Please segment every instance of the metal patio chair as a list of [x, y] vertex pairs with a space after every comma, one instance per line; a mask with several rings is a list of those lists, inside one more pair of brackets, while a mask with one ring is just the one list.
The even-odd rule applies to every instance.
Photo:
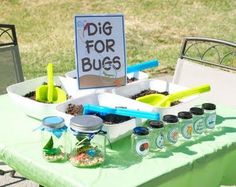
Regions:
[[[20, 82], [24, 80], [21, 66], [20, 56], [18, 47], [16, 34], [14, 25], [0, 24], [0, 94], [6, 93], [6, 87], [13, 83]], [[15, 174], [15, 171], [10, 168], [6, 170], [2, 170], [1, 167], [2, 166], [6, 164], [0, 161], [0, 175], [3, 175], [7, 173], [11, 173], [10, 174], [13, 178]]]
[[20, 57], [17, 40], [16, 34], [15, 27], [14, 25], [2, 24], [0, 24], [0, 94], [6, 93], [6, 87], [14, 83], [20, 82], [24, 80], [21, 64]]
[[199, 37], [186, 37], [183, 41], [180, 53], [180, 56], [177, 63], [173, 79], [173, 83], [191, 87], [194, 86], [207, 83], [211, 85], [211, 92], [205, 95], [205, 98], [213, 102], [219, 102], [229, 106], [236, 107], [236, 101], [235, 97], [236, 89], [236, 43], [222, 40], [209, 38]]

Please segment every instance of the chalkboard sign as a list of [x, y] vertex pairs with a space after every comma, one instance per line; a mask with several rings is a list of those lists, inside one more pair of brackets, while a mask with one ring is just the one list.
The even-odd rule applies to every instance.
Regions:
[[125, 41], [124, 20], [124, 16], [120, 14], [116, 14], [114, 15], [79, 15], [75, 16], [75, 42], [76, 64], [77, 73], [78, 81], [78, 85], [79, 89], [110, 87], [121, 86], [126, 84], [126, 48]]

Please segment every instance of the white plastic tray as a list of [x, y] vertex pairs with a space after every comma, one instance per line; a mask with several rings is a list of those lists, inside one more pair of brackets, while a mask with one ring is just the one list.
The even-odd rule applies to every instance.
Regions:
[[[146, 111], [152, 111], [152, 108], [147, 105], [127, 98], [109, 93], [99, 93], [101, 94], [95, 93], [97, 94], [92, 94], [68, 101], [57, 106], [56, 109], [58, 111], [58, 115], [62, 116], [65, 120], [67, 126], [69, 126], [70, 120], [73, 116], [65, 113], [68, 104], [77, 104], [75, 105], [91, 104], [110, 107], [126, 107], [129, 109], [136, 109]], [[132, 119], [125, 122], [111, 125], [104, 124], [104, 130], [108, 132], [108, 136], [112, 143], [113, 142], [131, 134], [133, 128], [145, 121], [141, 119]]]
[[[76, 77], [77, 77], [76, 70], [72, 70], [74, 71], [67, 72], [65, 75], [65, 77], [60, 77], [61, 83], [62, 81], [63, 86], [68, 93], [70, 95], [74, 98], [80, 97], [88, 94], [95, 93], [111, 92], [112, 88], [107, 88], [89, 89], [85, 89], [79, 90], [78, 87], [78, 83]], [[127, 74], [127, 77], [130, 78], [134, 77], [135, 78], [138, 80], [143, 80], [148, 79], [148, 74], [140, 71], [139, 72], [131, 73]]]
[[[167, 86], [167, 82], [165, 81], [154, 79], [148, 79], [150, 80], [145, 80], [137, 82], [134, 82], [128, 85], [112, 89], [112, 93], [129, 98], [134, 95], [141, 92], [142, 91], [148, 89], [155, 90], [161, 92], [168, 91], [165, 89], [169, 88], [169, 93], [173, 93], [179, 91], [187, 89], [187, 87], [182, 86], [175, 84], [169, 83], [169, 86]], [[178, 112], [183, 111], [187, 111], [194, 105], [194, 101], [199, 98], [200, 95], [196, 95], [181, 100], [181, 103], [177, 105], [170, 107], [166, 108], [154, 107], [150, 105], [146, 104], [147, 106], [152, 107], [154, 111], [156, 111], [160, 113], [161, 117], [163, 117], [163, 115], [170, 114], [177, 115]]]
[[[36, 101], [29, 98], [24, 97], [24, 95], [32, 91], [35, 91], [37, 87], [41, 86], [43, 82], [47, 82], [47, 77], [45, 76], [46, 77], [41, 77], [34, 79], [24, 81], [7, 87], [7, 92], [10, 97], [12, 101], [19, 109], [23, 111], [28, 115], [41, 119], [47, 116], [53, 115], [57, 114], [55, 109], [58, 104], [50, 104], [39, 102]], [[55, 84], [59, 86], [62, 84], [61, 83], [58, 77], [54, 77], [55, 83]]]

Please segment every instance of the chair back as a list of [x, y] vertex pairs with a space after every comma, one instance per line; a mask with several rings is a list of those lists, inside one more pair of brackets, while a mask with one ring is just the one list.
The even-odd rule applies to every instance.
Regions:
[[22, 70], [20, 57], [17, 40], [16, 34], [15, 27], [14, 25], [0, 24], [0, 92], [1, 94], [6, 93], [6, 87], [10, 85], [15, 83], [24, 81], [23, 73]]
[[173, 80], [174, 83], [190, 87], [203, 84], [210, 84], [212, 89], [210, 93], [205, 96], [207, 100], [224, 104], [230, 106], [236, 107], [236, 101], [235, 97], [236, 93], [236, 43], [221, 40], [206, 38], [192, 37], [184, 38], [180, 54], [180, 58], [178, 59]]

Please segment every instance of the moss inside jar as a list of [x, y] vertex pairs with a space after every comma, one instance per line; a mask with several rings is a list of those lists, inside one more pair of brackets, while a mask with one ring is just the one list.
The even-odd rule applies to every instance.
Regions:
[[42, 123], [41, 130], [41, 134], [42, 150], [43, 156], [47, 161], [52, 162], [61, 162], [66, 160], [65, 145], [65, 141], [67, 130], [67, 128], [64, 123], [64, 119], [60, 117], [54, 116], [50, 116], [45, 118], [44, 118]]

